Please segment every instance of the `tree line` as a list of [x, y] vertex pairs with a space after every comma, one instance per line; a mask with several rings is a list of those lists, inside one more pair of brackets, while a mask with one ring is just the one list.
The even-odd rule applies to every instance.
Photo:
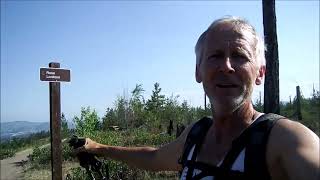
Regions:
[[210, 108], [205, 109], [201, 107], [192, 107], [187, 101], [179, 102], [179, 96], [173, 96], [167, 97], [161, 93], [160, 83], [155, 83], [151, 95], [149, 99], [145, 99], [143, 95], [144, 90], [141, 84], [137, 84], [128, 97], [124, 95], [117, 97], [114, 103], [114, 107], [107, 107], [104, 116], [100, 119], [97, 114], [97, 112], [89, 107], [82, 107], [80, 115], [73, 118], [76, 128], [76, 133], [80, 135], [84, 135], [96, 130], [109, 130], [115, 127], [121, 129], [144, 128], [154, 133], [161, 133], [167, 131], [171, 121], [171, 128], [183, 125], [184, 124], [188, 124], [204, 116], [210, 115]]
[[[80, 116], [76, 116], [73, 118], [76, 128], [75, 130], [77, 134], [84, 135], [97, 130], [101, 130], [106, 131], [112, 129], [128, 129], [143, 128], [153, 133], [172, 132], [173, 129], [177, 129], [182, 125], [186, 126], [205, 116], [211, 116], [210, 104], [207, 104], [207, 108], [199, 107], [193, 107], [186, 101], [179, 102], [179, 96], [174, 96], [172, 95], [168, 97], [162, 94], [159, 82], [155, 84], [149, 99], [145, 99], [143, 95], [144, 90], [141, 84], [136, 85], [129, 96], [122, 95], [117, 97], [113, 107], [108, 107], [101, 119], [98, 117], [97, 112], [89, 107], [82, 107]], [[294, 120], [299, 121], [304, 124], [319, 135], [319, 121], [320, 95], [319, 91], [313, 90], [311, 97], [305, 98], [301, 93], [288, 102], [280, 102], [280, 114]], [[263, 112], [264, 105], [260, 98], [253, 102], [254, 106], [258, 111]], [[298, 118], [297, 112], [301, 112], [302, 119]]]

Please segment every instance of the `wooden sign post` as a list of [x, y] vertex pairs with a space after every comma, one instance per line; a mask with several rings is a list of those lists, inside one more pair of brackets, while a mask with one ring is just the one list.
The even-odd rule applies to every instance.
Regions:
[[60, 89], [60, 81], [70, 82], [70, 70], [60, 69], [60, 64], [55, 62], [49, 63], [49, 68], [40, 68], [40, 81], [49, 81], [50, 113], [50, 124], [51, 146], [51, 156], [52, 178], [54, 180], [62, 180], [62, 159], [61, 133], [61, 112]]

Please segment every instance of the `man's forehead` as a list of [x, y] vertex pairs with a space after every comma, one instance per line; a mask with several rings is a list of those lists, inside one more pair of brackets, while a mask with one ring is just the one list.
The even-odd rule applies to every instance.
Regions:
[[223, 43], [227, 45], [232, 45], [230, 44], [239, 45], [252, 45], [254, 44], [254, 40], [252, 35], [249, 31], [245, 30], [237, 30], [233, 28], [231, 28], [227, 26], [218, 26], [217, 28], [211, 29], [208, 30], [206, 36], [205, 42], [205, 46], [210, 45], [208, 46], [213, 45], [219, 43]]
[[214, 29], [209, 29], [207, 33], [206, 39], [208, 40], [213, 39], [219, 39], [232, 40], [241, 38], [245, 39], [247, 35], [247, 33], [241, 30], [242, 31], [234, 30], [236, 29], [222, 28], [216, 28]]

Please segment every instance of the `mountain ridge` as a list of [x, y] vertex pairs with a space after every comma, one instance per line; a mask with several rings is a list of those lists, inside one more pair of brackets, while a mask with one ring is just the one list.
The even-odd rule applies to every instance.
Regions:
[[[24, 137], [30, 135], [30, 134], [39, 132], [44, 131], [49, 131], [50, 129], [50, 123], [48, 122], [44, 122], [24, 121], [12, 121], [10, 122], [1, 122], [1, 140], [5, 140], [14, 138], [15, 137]], [[73, 125], [71, 122], [68, 122], [68, 127], [72, 129]]]

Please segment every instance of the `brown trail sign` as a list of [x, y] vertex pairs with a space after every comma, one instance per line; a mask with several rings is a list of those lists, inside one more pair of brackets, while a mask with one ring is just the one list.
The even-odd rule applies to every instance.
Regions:
[[49, 81], [50, 113], [50, 123], [51, 145], [51, 156], [52, 178], [54, 180], [62, 180], [62, 171], [61, 138], [60, 132], [61, 128], [61, 111], [60, 88], [60, 81], [70, 82], [70, 70], [64, 69], [60, 69], [60, 64], [55, 62], [49, 63], [49, 68], [40, 68], [40, 81]]
[[70, 70], [57, 68], [40, 68], [40, 80], [43, 81], [59, 82], [61, 81], [70, 82]]

